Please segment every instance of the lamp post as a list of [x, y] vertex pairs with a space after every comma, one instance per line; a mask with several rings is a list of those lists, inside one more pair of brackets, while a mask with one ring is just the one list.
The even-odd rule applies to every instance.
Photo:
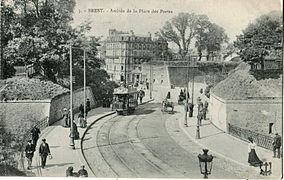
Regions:
[[72, 46], [70, 42], [70, 51], [69, 49], [70, 57], [70, 145], [72, 149], [75, 149], [74, 136], [73, 117], [73, 80], [72, 67], [73, 69], [72, 64], [73, 64], [72, 61]]
[[[153, 79], [152, 74], [153, 73], [152, 66], [152, 62], [150, 62], [150, 99], [152, 99], [153, 83]], [[152, 58], [151, 57], [151, 59], [152, 59]]]
[[203, 154], [199, 154], [198, 156], [200, 171], [202, 175], [203, 173], [204, 177], [204, 178], [208, 178], [208, 175], [211, 174], [212, 167], [213, 161], [213, 157], [212, 155], [208, 155], [208, 151], [210, 150], [206, 149], [203, 149]]
[[184, 105], [185, 107], [185, 120], [184, 124], [187, 128], [188, 126], [187, 119], [188, 105], [188, 99], [189, 97], [188, 96], [189, 92], [188, 94], [188, 89], [189, 79], [188, 81], [189, 75], [189, 62], [188, 60], [187, 67], [186, 82], [186, 93], [185, 91], [186, 95], [186, 101]]

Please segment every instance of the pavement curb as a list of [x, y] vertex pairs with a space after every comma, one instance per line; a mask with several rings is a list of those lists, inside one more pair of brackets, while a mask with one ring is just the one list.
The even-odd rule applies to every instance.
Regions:
[[[96, 177], [95, 173], [93, 171], [90, 167], [89, 163], [86, 160], [85, 153], [84, 155], [83, 148], [83, 141], [85, 136], [87, 132], [95, 123], [104, 118], [114, 114], [116, 113], [116, 111], [112, 111], [112, 112], [107, 113], [99, 117], [90, 124], [86, 129], [83, 134], [81, 138], [80, 146], [81, 154], [80, 152], [81, 159], [83, 159], [85, 163], [85, 165], [86, 163], [88, 167], [94, 176]], [[143, 105], [148, 103], [154, 101], [154, 99], [150, 99], [150, 100], [143, 102], [140, 104], [138, 105]]]
[[91, 171], [94, 176], [96, 177], [96, 176], [92, 169], [91, 169], [89, 164], [87, 160], [86, 162], [86, 158], [85, 155], [83, 151], [83, 141], [86, 134], [89, 129], [98, 121], [104, 118], [114, 114], [117, 112], [113, 111], [108, 113], [107, 113], [99, 117], [90, 124], [86, 129], [83, 134], [81, 138], [80, 147], [81, 154], [80, 152], [81, 159], [83, 159], [85, 163]]
[[[239, 165], [247, 168], [251, 168], [252, 167], [246, 164], [244, 164], [233, 159], [227, 156], [213, 150], [209, 148], [205, 145], [197, 140], [193, 137], [186, 131], [184, 125], [183, 127], [182, 118], [179, 118], [179, 126], [182, 130], [189, 138], [192, 141], [201, 147], [205, 149], [210, 149], [210, 153], [211, 152], [216, 155], [225, 159], [226, 160], [230, 161]], [[259, 169], [253, 169], [258, 172], [259, 172]]]

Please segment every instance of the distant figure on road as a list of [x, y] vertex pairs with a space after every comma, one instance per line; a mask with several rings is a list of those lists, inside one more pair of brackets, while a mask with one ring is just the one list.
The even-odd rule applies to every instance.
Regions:
[[281, 136], [277, 133], [276, 132], [272, 145], [273, 143], [273, 148], [274, 156], [272, 157], [276, 158], [276, 150], [277, 152], [277, 158], [280, 158], [280, 154], [281, 140]]
[[82, 114], [84, 114], [84, 108], [83, 104], [80, 104], [79, 108], [79, 112]]
[[259, 167], [262, 162], [258, 157], [255, 150], [256, 146], [256, 145], [251, 137], [248, 138], [248, 139], [250, 142], [248, 146], [249, 157], [248, 158], [248, 163], [252, 166]]
[[200, 89], [200, 94], [204, 93], [203, 92], [203, 88]]
[[81, 177], [88, 177], [88, 173], [87, 170], [83, 169], [86, 167], [83, 165], [81, 165], [81, 168], [78, 172], [78, 176]]
[[90, 101], [87, 97], [86, 104], [86, 115], [87, 117], [88, 113], [91, 109]]
[[[73, 136], [75, 140], [78, 140], [80, 137], [79, 137], [79, 132], [78, 132], [78, 129], [76, 123], [73, 121]], [[69, 137], [71, 137], [71, 134], [72, 132], [70, 131], [70, 134]], [[70, 129], [70, 130], [72, 130]]]
[[78, 117], [78, 121], [79, 125], [81, 128], [85, 128], [86, 126], [86, 122], [82, 113], [79, 113]]
[[188, 103], [188, 107], [189, 117], [193, 117], [193, 111], [194, 105], [192, 103]]
[[34, 155], [34, 152], [35, 148], [33, 144], [32, 145], [32, 140], [28, 140], [28, 144], [26, 146], [25, 151], [25, 155], [27, 159], [28, 165], [27, 169], [29, 170], [31, 169], [32, 159]]
[[40, 146], [39, 150], [39, 154], [41, 157], [41, 166], [43, 169], [46, 165], [46, 160], [48, 155], [51, 155], [50, 151], [49, 146], [46, 142], [46, 139], [42, 139], [42, 144]]
[[69, 122], [68, 124], [69, 118], [69, 113], [66, 107], [65, 109], [64, 107], [63, 112], [63, 125], [62, 123], [63, 127], [68, 127], [69, 125], [68, 126]]
[[35, 125], [31, 131], [32, 139], [32, 143], [34, 146], [34, 148], [36, 148], [37, 142], [39, 138], [39, 134], [41, 133], [39, 129], [39, 127], [38, 129]]
[[170, 92], [168, 92], [166, 98], [167, 99], [171, 99], [171, 95]]
[[140, 103], [142, 103], [142, 100], [145, 95], [145, 93], [142, 89], [139, 91], [139, 95]]

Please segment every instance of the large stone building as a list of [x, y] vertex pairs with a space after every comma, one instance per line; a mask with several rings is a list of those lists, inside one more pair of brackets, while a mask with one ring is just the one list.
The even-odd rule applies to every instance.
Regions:
[[105, 60], [105, 64], [104, 68], [108, 73], [111, 79], [112, 80], [118, 82], [127, 82], [128, 84], [132, 84], [136, 82], [147, 81], [146, 74], [144, 74], [142, 63], [147, 62], [154, 59], [155, 57], [154, 51], [160, 50], [162, 52], [163, 50], [168, 48], [167, 42], [160, 40], [153, 40], [150, 33], [146, 36], [135, 35], [133, 31], [127, 32], [118, 31], [115, 29], [109, 29], [109, 35], [105, 41], [103, 47], [100, 52], [99, 56]]

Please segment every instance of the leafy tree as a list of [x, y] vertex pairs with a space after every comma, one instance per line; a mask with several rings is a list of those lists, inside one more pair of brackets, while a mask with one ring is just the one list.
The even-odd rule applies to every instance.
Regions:
[[28, 64], [32, 63], [39, 64], [47, 77], [51, 80], [56, 82], [55, 74], [58, 72], [58, 64], [68, 52], [64, 46], [71, 40], [75, 33], [70, 24], [72, 19], [72, 15], [75, 4], [75, 0], [65, 0], [61, 1], [53, 0], [14, 0], [14, 7], [17, 12], [12, 31], [13, 39], [9, 41], [8, 45], [5, 50], [5, 57], [15, 63], [19, 63]]
[[189, 47], [191, 42], [195, 35], [196, 31], [195, 32], [196, 24], [196, 19], [197, 21], [199, 15], [197, 15], [193, 13], [189, 14], [190, 13], [179, 13], [178, 15], [173, 18], [169, 21], [168, 20], [160, 31], [160, 36], [164, 39], [177, 45], [179, 49], [179, 54], [183, 60], [185, 58], [189, 51]]
[[199, 58], [199, 62], [201, 60], [202, 56], [204, 49], [205, 51], [207, 46], [208, 40], [208, 38], [209, 34], [208, 34], [211, 23], [206, 15], [201, 15], [199, 19], [197, 19], [196, 32], [196, 39], [195, 46], [197, 49], [198, 54]]
[[263, 71], [264, 67], [264, 57], [268, 55], [272, 52], [276, 50], [276, 48], [281, 44], [283, 29], [282, 16], [280, 12], [273, 12], [266, 15], [261, 16], [254, 21], [254, 23], [249, 24], [246, 28], [241, 35], [237, 36], [237, 40], [233, 43], [239, 50], [239, 54], [242, 60], [251, 64], [260, 64]]
[[212, 57], [216, 51], [217, 52], [220, 51], [223, 43], [228, 41], [228, 37], [225, 32], [224, 29], [216, 24], [212, 23], [214, 24], [210, 24], [208, 30], [207, 34], [205, 38], [206, 40], [205, 47], [206, 45], [207, 57], [207, 62], [209, 59], [210, 54]]

